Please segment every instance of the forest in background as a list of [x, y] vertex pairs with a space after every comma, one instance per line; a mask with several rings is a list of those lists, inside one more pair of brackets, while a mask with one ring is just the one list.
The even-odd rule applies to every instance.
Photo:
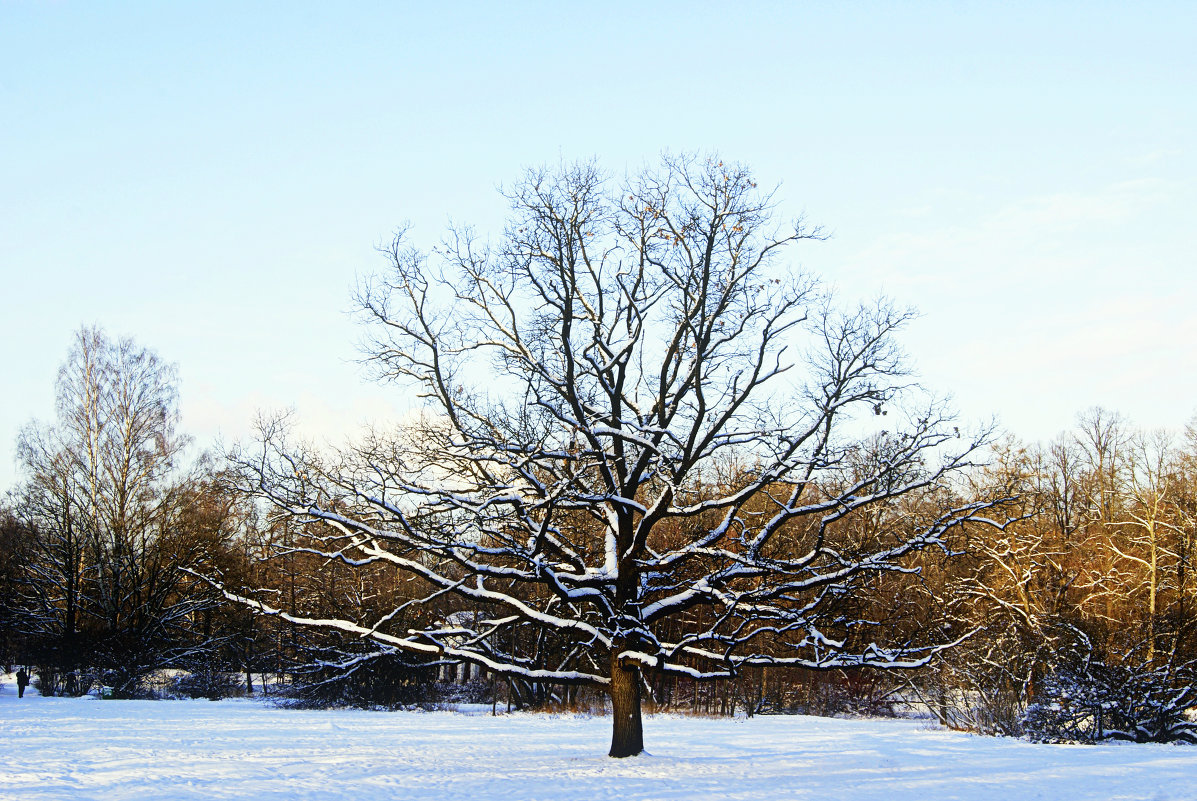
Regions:
[[[432, 705], [461, 698], [519, 708], [598, 704], [602, 700], [568, 687], [492, 677], [453, 662], [414, 659], [345, 637], [304, 628], [228, 603], [198, 575], [219, 576], [228, 586], [269, 588], [289, 613], [370, 621], [421, 594], [408, 588], [412, 580], [383, 565], [362, 571], [296, 548], [296, 524], [238, 491], [220, 460], [209, 455], [182, 465], [172, 368], [130, 341], [111, 342], [98, 330], [84, 330], [60, 378], [58, 422], [22, 432], [20, 453], [26, 480], [6, 497], [0, 517], [0, 650], [5, 666], [32, 665], [44, 694], [83, 694], [108, 686], [116, 697], [143, 697], [155, 691], [206, 697], [259, 692], [262, 674], [283, 682], [274, 690], [300, 702], [373, 706]], [[715, 713], [893, 714], [916, 699], [953, 727], [1009, 735], [1040, 732], [1049, 739], [1086, 739], [1147, 730], [1160, 740], [1188, 731], [1182, 712], [1197, 702], [1194, 543], [1197, 526], [1197, 427], [1188, 424], [1182, 435], [1141, 431], [1107, 409], [1080, 414], [1076, 427], [1048, 444], [1026, 444], [1010, 436], [993, 446], [986, 465], [972, 470], [958, 492], [1012, 497], [1011, 522], [1002, 530], [976, 524], [958, 532], [949, 552], [928, 552], [919, 559], [921, 593], [895, 604], [882, 580], [859, 602], [897, 628], [975, 633], [919, 671], [753, 667], [732, 678], [703, 683], [662, 675], [648, 680], [654, 708]], [[78, 378], [80, 370], [106, 371], [107, 398], [87, 397]], [[123, 422], [118, 430], [93, 430], [101, 408]], [[434, 616], [447, 611], [426, 606], [409, 614]], [[1093, 709], [1103, 710], [1103, 731], [1097, 731]], [[521, 645], [533, 653], [546, 644], [530, 641]]]

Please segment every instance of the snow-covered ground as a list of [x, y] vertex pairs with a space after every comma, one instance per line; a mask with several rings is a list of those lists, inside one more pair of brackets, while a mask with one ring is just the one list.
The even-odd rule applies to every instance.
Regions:
[[934, 729], [921, 722], [781, 717], [730, 720], [656, 716], [645, 721], [649, 755], [627, 760], [607, 759], [609, 719], [566, 716], [278, 710], [252, 701], [178, 701], [140, 702], [42, 698], [31, 692], [18, 701], [12, 680], [0, 687], [0, 800], [92, 799], [140, 801], [186, 799], [334, 799], [406, 801], [421, 799], [566, 799], [570, 801], [657, 799], [789, 799], [914, 801], [1013, 799], [1197, 799], [1197, 747], [1148, 745], [1054, 746], [972, 736]]

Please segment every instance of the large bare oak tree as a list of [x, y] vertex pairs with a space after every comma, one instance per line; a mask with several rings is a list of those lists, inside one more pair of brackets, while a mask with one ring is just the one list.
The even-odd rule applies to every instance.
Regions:
[[[860, 585], [915, 570], [910, 560], [966, 521], [982, 519], [992, 502], [951, 503], [950, 478], [965, 467], [985, 436], [962, 436], [941, 407], [912, 386], [892, 337], [910, 315], [884, 302], [843, 310], [792, 264], [791, 246], [821, 235], [800, 223], [779, 223], [771, 193], [760, 190], [748, 169], [712, 158], [682, 156], [617, 182], [588, 164], [530, 171], [504, 194], [511, 203], [507, 227], [490, 242], [458, 227], [428, 253], [410, 246], [404, 232], [386, 250], [390, 270], [358, 290], [358, 302], [370, 325], [369, 358], [381, 376], [415, 388], [427, 404], [422, 421], [398, 435], [376, 435], [332, 460], [307, 457], [272, 437], [239, 456], [248, 489], [306, 525], [306, 550], [356, 565], [387, 563], [416, 580], [404, 604], [375, 621], [312, 619], [286, 613], [254, 593], [227, 589], [229, 596], [300, 623], [342, 630], [392, 649], [463, 661], [524, 680], [593, 686], [609, 693], [613, 712], [612, 757], [640, 754], [642, 671], [667, 671], [700, 679], [726, 677], [749, 665], [910, 667], [926, 663], [944, 644], [870, 617], [853, 599]], [[530, 631], [555, 647], [525, 648]]]

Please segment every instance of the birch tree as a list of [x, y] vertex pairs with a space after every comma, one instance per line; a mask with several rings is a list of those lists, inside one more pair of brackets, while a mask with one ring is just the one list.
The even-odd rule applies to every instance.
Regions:
[[80, 328], [56, 382], [56, 421], [28, 425], [18, 438], [18, 456], [25, 480], [16, 492], [17, 512], [36, 535], [24, 571], [23, 627], [42, 647], [41, 663], [66, 671], [98, 666], [118, 694], [134, 694], [143, 675], [166, 662], [166, 653], [174, 647], [171, 634], [188, 624], [192, 613], [206, 602], [183, 593], [183, 584], [192, 580], [178, 570], [183, 550], [175, 536], [188, 512], [183, 506], [176, 463], [187, 440], [178, 432], [176, 369], [130, 339], [111, 340], [100, 328]]
[[[894, 338], [912, 314], [884, 301], [840, 309], [816, 281], [793, 266], [793, 247], [822, 236], [818, 229], [779, 219], [772, 194], [759, 188], [749, 169], [714, 158], [665, 157], [659, 165], [617, 182], [588, 164], [530, 171], [504, 194], [510, 204], [508, 223], [492, 241], [453, 226], [439, 247], [420, 251], [402, 231], [385, 251], [389, 271], [362, 285], [356, 297], [369, 329], [368, 360], [380, 376], [415, 391], [426, 404], [424, 424], [397, 436], [376, 435], [331, 460], [305, 456], [274, 436], [237, 455], [247, 489], [306, 526], [305, 550], [352, 566], [390, 565], [419, 586], [385, 614], [365, 623], [289, 615], [266, 597], [226, 587], [228, 596], [298, 624], [334, 629], [413, 655], [462, 661], [528, 681], [591, 686], [609, 694], [613, 716], [612, 757], [642, 752], [641, 699], [645, 671], [724, 679], [749, 666], [910, 668], [926, 664], [946, 642], [903, 634], [860, 613], [853, 594], [870, 581], [914, 571], [910, 559], [924, 549], [942, 547], [963, 522], [984, 519], [995, 500], [951, 504], [950, 483], [986, 437], [962, 433], [943, 406], [914, 387]], [[515, 647], [528, 631], [556, 645], [531, 652]], [[709, 480], [733, 461], [739, 465], [731, 484]], [[935, 505], [895, 503], [923, 495]], [[854, 524], [869, 513], [867, 537]], [[911, 518], [908, 508], [935, 510]]]

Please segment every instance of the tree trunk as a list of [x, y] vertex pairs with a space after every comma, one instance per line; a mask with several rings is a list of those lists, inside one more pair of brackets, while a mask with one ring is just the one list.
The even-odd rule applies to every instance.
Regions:
[[612, 740], [609, 756], [620, 758], [638, 755], [644, 751], [641, 712], [641, 693], [640, 672], [638, 666], [621, 664], [618, 655], [620, 648], [613, 648], [611, 658], [611, 678], [610, 693], [612, 704], [613, 725]]

